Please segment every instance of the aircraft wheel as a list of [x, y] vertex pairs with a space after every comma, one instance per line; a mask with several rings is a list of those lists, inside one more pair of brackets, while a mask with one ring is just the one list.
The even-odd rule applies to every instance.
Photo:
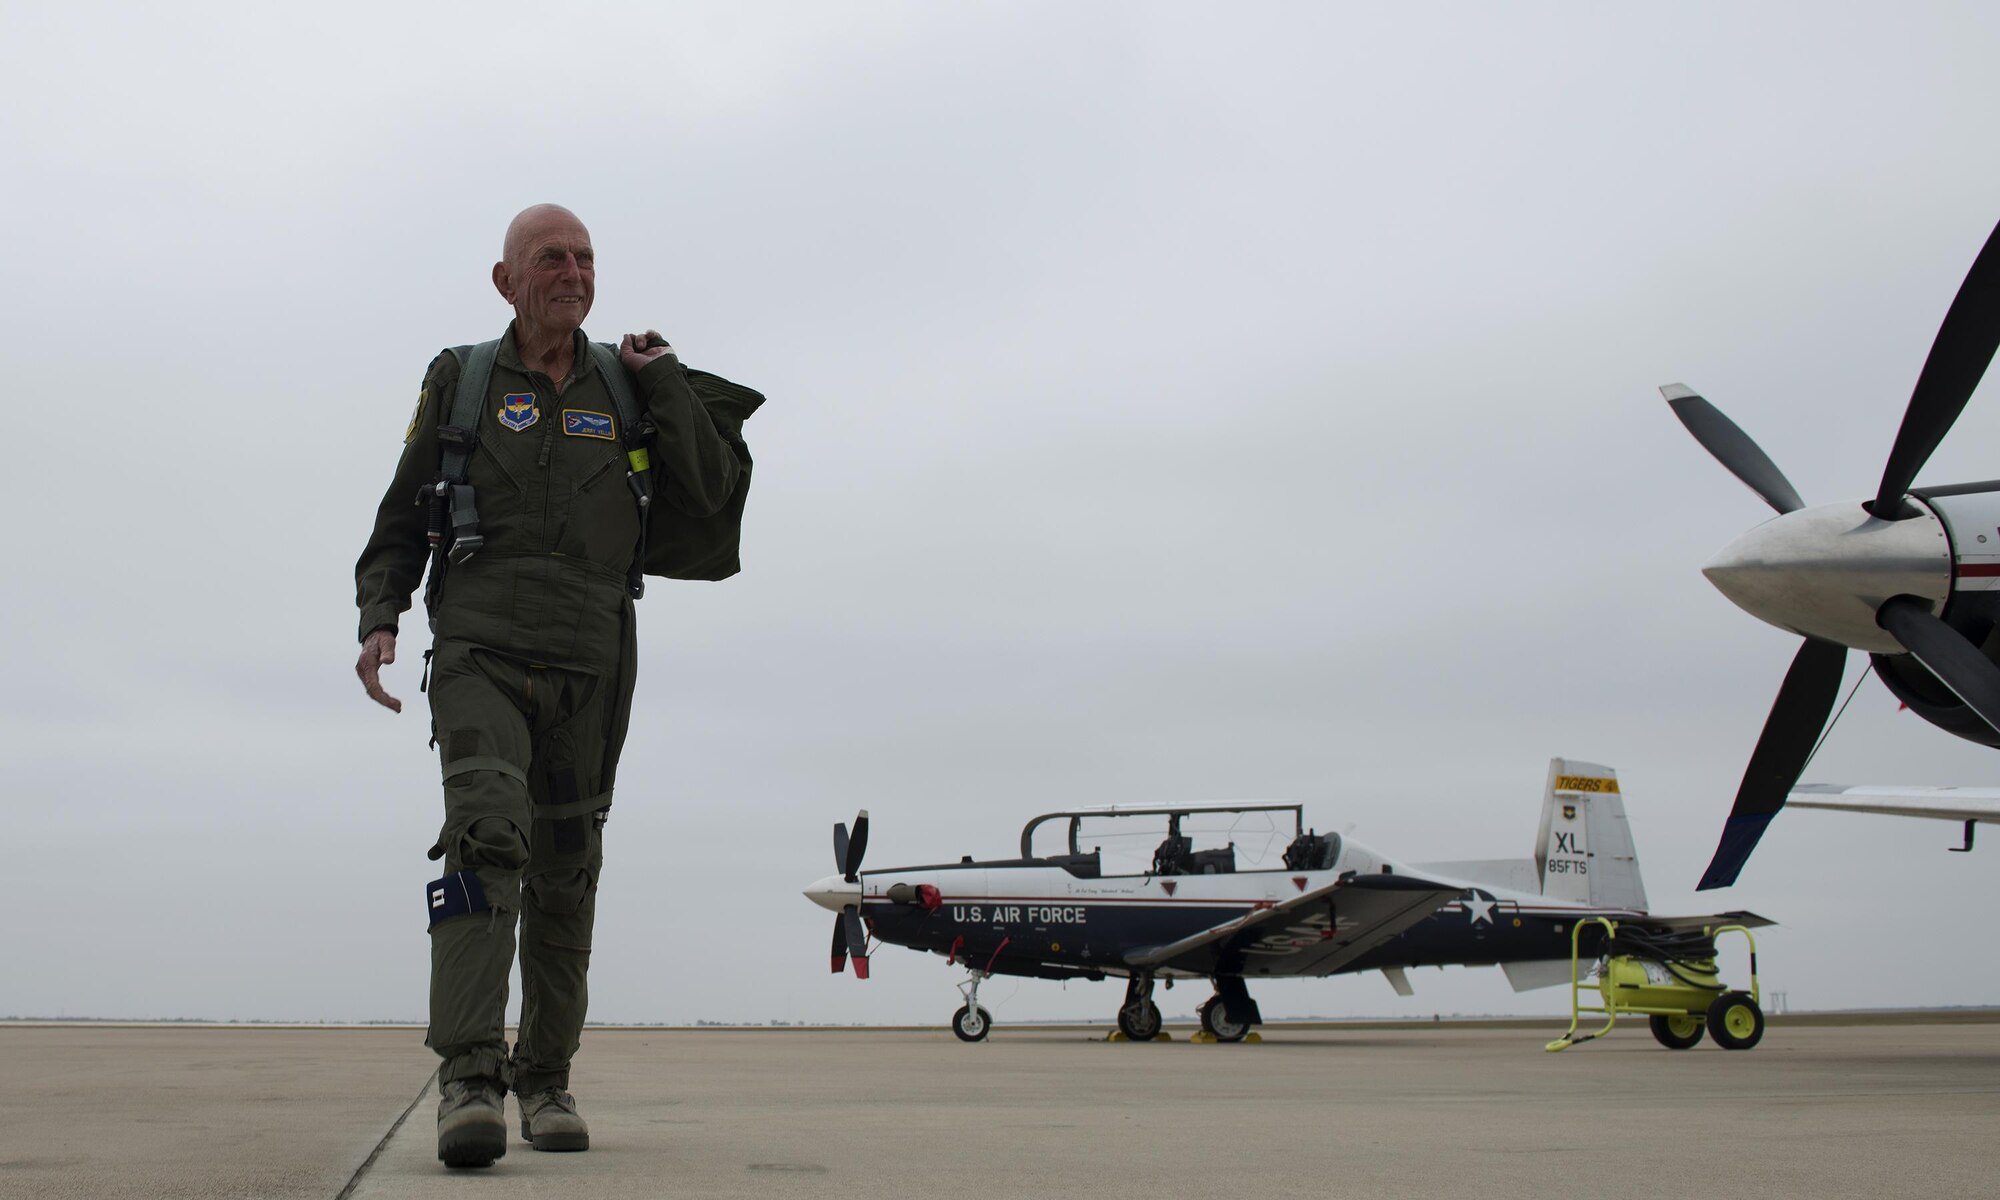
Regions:
[[1681, 1050], [1693, 1048], [1701, 1041], [1705, 1030], [1702, 1017], [1693, 1015], [1652, 1015], [1649, 1020], [1652, 1034], [1660, 1044], [1670, 1049]]
[[961, 1041], [976, 1042], [985, 1040], [991, 1030], [992, 1020], [985, 1008], [966, 1005], [958, 1009], [952, 1019], [953, 1032]]
[[1128, 1040], [1141, 1042], [1152, 1040], [1160, 1033], [1163, 1023], [1159, 1009], [1151, 1000], [1120, 1008], [1117, 1019], [1118, 1027]]
[[1226, 1008], [1220, 996], [1212, 998], [1198, 1009], [1203, 1030], [1212, 1035], [1220, 1043], [1241, 1042], [1251, 1030], [1247, 1023], [1232, 1022], [1226, 1014]]
[[1707, 1031], [1717, 1045], [1730, 1050], [1747, 1050], [1759, 1043], [1765, 1028], [1765, 1017], [1758, 1005], [1748, 994], [1740, 992], [1725, 992], [1712, 1003], [1707, 1015]]

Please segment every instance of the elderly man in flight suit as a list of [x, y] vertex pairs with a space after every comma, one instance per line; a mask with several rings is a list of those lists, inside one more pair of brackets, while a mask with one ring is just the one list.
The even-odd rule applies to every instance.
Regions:
[[[567, 1088], [586, 1012], [586, 980], [604, 827], [636, 674], [633, 589], [644, 511], [627, 471], [655, 480], [660, 499], [697, 518], [723, 510], [748, 468], [733, 437], [718, 430], [672, 350], [656, 333], [626, 335], [615, 355], [593, 351], [580, 328], [594, 300], [594, 256], [587, 229], [565, 208], [538, 204], [513, 219], [491, 279], [516, 314], [493, 354], [472, 439], [451, 418], [465, 364], [458, 351], [440, 354], [426, 374], [397, 468], [356, 569], [362, 648], [356, 669], [370, 697], [398, 713], [402, 704], [380, 686], [379, 669], [395, 660], [398, 622], [431, 557], [426, 497], [441, 477], [441, 439], [471, 448], [462, 472], [476, 497], [477, 551], [441, 571], [443, 554], [432, 567], [434, 648], [427, 658], [433, 736], [441, 754], [446, 818], [432, 857], [443, 857], [445, 876], [427, 889], [432, 940], [429, 1044], [440, 1057], [439, 1158], [449, 1166], [485, 1166], [505, 1153], [504, 1095], [510, 1084], [518, 1096], [524, 1136], [536, 1150], [587, 1150], [589, 1133]], [[627, 394], [642, 404], [651, 466], [627, 458], [636, 441], [620, 417], [608, 371], [628, 372]], [[518, 1042], [508, 1056], [503, 1022], [518, 923], [523, 993]]]

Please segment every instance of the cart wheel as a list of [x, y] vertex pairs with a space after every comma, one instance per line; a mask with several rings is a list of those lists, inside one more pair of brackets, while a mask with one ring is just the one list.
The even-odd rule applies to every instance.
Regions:
[[1159, 1033], [1163, 1024], [1160, 1012], [1156, 1004], [1149, 1000], [1141, 1004], [1127, 1006], [1120, 1009], [1117, 1018], [1118, 1027], [1130, 1041], [1140, 1042], [1153, 1040]]
[[962, 1041], [975, 1042], [984, 1040], [990, 1032], [992, 1025], [990, 1014], [982, 1007], [974, 1008], [969, 1004], [957, 1010], [952, 1019], [953, 1032]]
[[1703, 1017], [1690, 1015], [1654, 1015], [1650, 1017], [1650, 1027], [1653, 1035], [1660, 1044], [1670, 1049], [1683, 1050], [1696, 1046], [1702, 1039], [1704, 1032]]
[[1233, 1022], [1228, 1017], [1221, 997], [1214, 997], [1200, 1007], [1198, 1011], [1202, 1028], [1220, 1043], [1233, 1043], [1243, 1041], [1250, 1031], [1250, 1024]]
[[1747, 993], [1726, 991], [1713, 1002], [1708, 1012], [1707, 1030], [1717, 1045], [1730, 1050], [1747, 1050], [1759, 1043], [1765, 1028], [1765, 1018], [1758, 1005]]

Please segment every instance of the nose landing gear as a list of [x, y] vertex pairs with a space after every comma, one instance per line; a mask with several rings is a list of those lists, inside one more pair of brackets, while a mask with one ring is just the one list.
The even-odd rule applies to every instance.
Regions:
[[954, 1013], [952, 1020], [953, 1033], [962, 1041], [969, 1042], [983, 1041], [991, 1031], [993, 1022], [990, 1013], [978, 1004], [977, 994], [980, 982], [988, 976], [986, 972], [973, 967], [969, 972], [969, 979], [958, 987], [967, 1002]]

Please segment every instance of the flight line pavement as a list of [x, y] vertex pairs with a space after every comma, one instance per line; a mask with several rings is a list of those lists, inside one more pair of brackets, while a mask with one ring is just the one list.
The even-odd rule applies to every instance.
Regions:
[[1000, 1026], [986, 1044], [961, 1045], [945, 1030], [589, 1029], [573, 1083], [594, 1138], [587, 1154], [537, 1153], [517, 1140], [491, 1169], [448, 1172], [435, 1160], [433, 1062], [415, 1029], [0, 1025], [0, 1198], [313, 1197], [328, 1200], [586, 1195], [596, 1198], [1102, 1196], [1476, 1196], [1483, 1200], [1577, 1194], [1726, 1197], [1988, 1195], [2000, 1189], [2000, 1023], [1987, 1020], [1840, 1024], [1777, 1020], [1754, 1051], [1665, 1051], [1634, 1021], [1602, 1040], [1552, 1055], [1540, 1049], [1562, 1023], [1275, 1026], [1260, 1045], [1192, 1045], [1183, 1026], [1169, 1043], [1106, 1044], [1101, 1028]]

